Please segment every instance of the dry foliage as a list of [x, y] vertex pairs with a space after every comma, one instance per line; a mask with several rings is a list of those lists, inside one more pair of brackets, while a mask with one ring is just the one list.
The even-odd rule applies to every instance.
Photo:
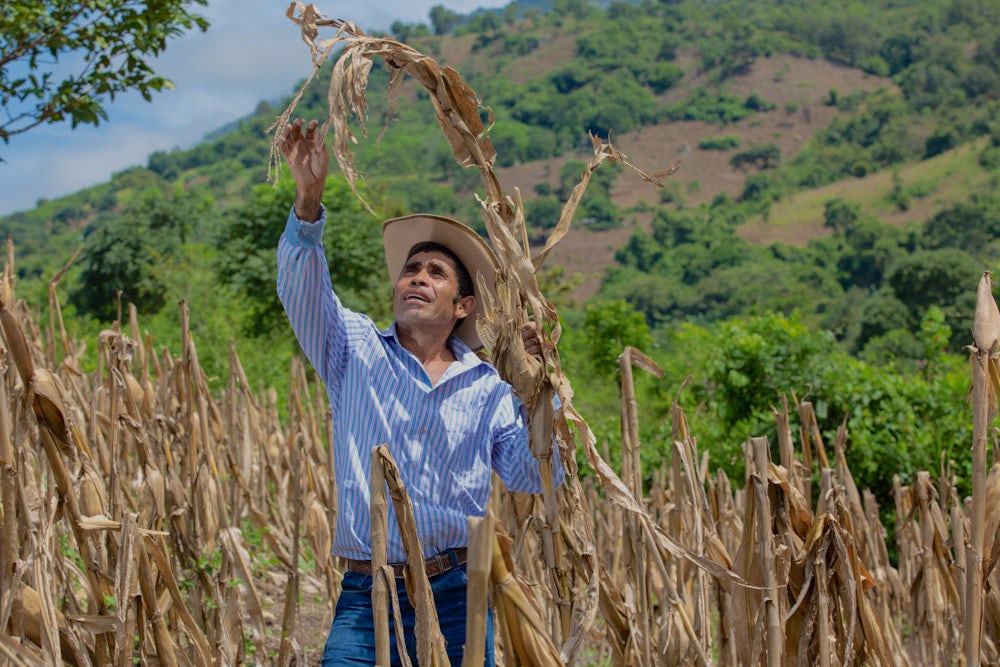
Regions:
[[[335, 598], [340, 575], [330, 556], [333, 485], [328, 469], [326, 410], [318, 394], [312, 398], [301, 363], [293, 366], [291, 416], [286, 427], [279, 422], [273, 394], [255, 396], [232, 347], [229, 383], [221, 396], [210, 395], [182, 303], [181, 357], [158, 356], [141, 339], [135, 310], [131, 308], [127, 333], [117, 326], [99, 335], [99, 369], [84, 374], [80, 361], [86, 344], [66, 336], [53, 278], [49, 294], [53, 316], [44, 334], [12, 291], [13, 251], [11, 247], [3, 276], [0, 322], [6, 347], [0, 351], [0, 452], [3, 538], [0, 555], [0, 648], [9, 664], [28, 664], [119, 665], [134, 664], [197, 665], [289, 662], [306, 654], [294, 635], [299, 587]], [[265, 604], [267, 597], [287, 600], [280, 619]], [[301, 546], [306, 544], [316, 561], [306, 568]]]
[[[671, 411], [673, 455], [670, 467], [642, 471], [632, 369], [661, 372], [640, 350], [622, 351], [622, 471], [616, 472], [598, 453], [593, 433], [573, 405], [572, 387], [560, 368], [558, 316], [537, 286], [536, 274], [551, 247], [565, 234], [588, 178], [603, 160], [625, 160], [611, 144], [594, 139], [595, 156], [551, 237], [539, 253], [530, 254], [519, 197], [504, 195], [492, 169], [493, 154], [472, 92], [455, 73], [396, 41], [367, 37], [349, 23], [324, 21], [310, 5], [290, 8], [319, 64], [338, 42], [347, 43], [332, 78], [331, 123], [338, 128], [346, 109], [361, 110], [372, 56], [383, 57], [398, 78], [409, 72], [429, 90], [458, 161], [479, 169], [487, 186], [482, 215], [505, 270], [497, 295], [480, 327], [496, 364], [532, 412], [531, 441], [547, 483], [541, 497], [496, 491], [487, 519], [471, 521], [468, 665], [481, 663], [486, 599], [494, 606], [501, 665], [615, 664], [834, 665], [997, 664], [1000, 624], [1000, 460], [988, 466], [987, 436], [1000, 393], [1000, 318], [986, 274], [980, 288], [971, 358], [975, 434], [973, 496], [968, 504], [958, 498], [949, 468], [935, 482], [923, 472], [908, 487], [896, 479], [898, 565], [890, 563], [875, 498], [857, 490], [843, 454], [849, 437], [845, 423], [828, 453], [808, 401], [775, 411], [778, 459], [763, 437], [746, 442], [747, 477], [735, 487], [722, 472], [712, 473], [677, 403]], [[13, 290], [13, 248], [9, 243], [0, 297], [0, 492], [0, 663], [15, 665], [204, 665], [317, 662], [297, 638], [300, 592], [324, 596], [331, 612], [339, 592], [340, 564], [329, 556], [336, 505], [329, 453], [331, 424], [322, 389], [309, 386], [302, 363], [293, 363], [288, 420], [279, 422], [273, 393], [254, 395], [233, 346], [227, 387], [218, 397], [210, 394], [182, 304], [181, 357], [154, 353], [140, 335], [136, 314], [98, 339], [100, 366], [89, 374], [80, 369], [84, 344], [66, 336], [53, 277], [48, 327], [42, 328]], [[374, 602], [381, 656], [388, 640], [388, 615], [398, 607], [383, 553], [388, 490], [409, 549], [418, 551], [404, 484], [386, 448], [373, 451], [373, 515], [375, 582]], [[442, 664], [441, 645], [424, 572], [409, 569], [405, 580], [418, 611], [420, 665]], [[541, 363], [525, 354], [518, 330], [527, 317], [539, 323], [545, 337]], [[563, 486], [553, 485], [553, 441], [568, 472]], [[575, 463], [580, 448], [592, 472], [580, 480]], [[336, 156], [350, 173], [348, 143], [337, 143]], [[319, 29], [338, 29], [334, 40], [318, 40]], [[279, 621], [267, 600], [284, 601]]]

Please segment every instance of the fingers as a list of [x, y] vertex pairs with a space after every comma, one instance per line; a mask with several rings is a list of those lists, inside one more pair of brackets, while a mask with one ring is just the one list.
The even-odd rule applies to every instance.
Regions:
[[305, 168], [312, 172], [323, 172], [322, 177], [325, 178], [326, 158], [325, 135], [318, 129], [320, 125], [317, 120], [312, 120], [306, 126], [304, 118], [298, 118], [286, 125], [278, 139], [278, 148], [295, 175], [297, 168]]
[[301, 127], [303, 119], [299, 118], [292, 123], [287, 124], [283, 130], [279, 139], [279, 145], [282, 152], [287, 159], [289, 157], [297, 140], [301, 138]]
[[297, 142], [304, 141], [315, 144], [317, 132], [316, 131], [319, 124], [317, 120], [311, 120], [304, 133], [302, 129], [305, 120], [301, 117], [286, 125], [283, 131], [280, 140], [283, 147], [290, 147]]
[[521, 327], [521, 335], [525, 347], [525, 351], [529, 354], [537, 356], [542, 354], [542, 347], [541, 340], [538, 334], [537, 325], [533, 322], [528, 322]]
[[[315, 143], [316, 138], [317, 134], [317, 128], [319, 124], [317, 120], [314, 119], [310, 121], [308, 126], [304, 137], [307, 142], [311, 143]], [[298, 119], [299, 123], [300, 128], [302, 119]]]

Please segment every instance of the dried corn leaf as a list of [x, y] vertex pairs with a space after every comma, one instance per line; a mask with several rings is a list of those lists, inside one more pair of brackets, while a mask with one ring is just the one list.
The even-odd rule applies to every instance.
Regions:
[[507, 648], [515, 660], [513, 664], [543, 667], [550, 667], [563, 664], [558, 651], [548, 635], [548, 629], [539, 610], [531, 587], [519, 580], [513, 572], [510, 537], [501, 532], [501, 527], [497, 523], [497, 532], [493, 545], [493, 556], [490, 575], [493, 595], [493, 602], [510, 642]]
[[[330, 114], [321, 131], [324, 135], [332, 124], [335, 130], [333, 152], [340, 168], [356, 195], [363, 201], [357, 190], [358, 175], [350, 145], [356, 140], [348, 128], [347, 115], [348, 111], [364, 124], [367, 107], [365, 92], [373, 57], [381, 57], [390, 70], [390, 110], [403, 74], [408, 74], [418, 80], [428, 91], [438, 119], [458, 163], [465, 166], [493, 163], [495, 153], [479, 115], [479, 100], [454, 69], [440, 67], [435, 61], [406, 45], [391, 39], [368, 36], [353, 24], [338, 19], [328, 20], [318, 13], [313, 5], [292, 2], [286, 15], [299, 26], [303, 41], [309, 45], [315, 69], [319, 67], [337, 44], [344, 43], [343, 51], [334, 66], [329, 89]], [[283, 127], [291, 116], [305, 86], [272, 127]], [[318, 39], [320, 28], [333, 28], [336, 34], [326, 41]], [[272, 167], [276, 165], [279, 153], [275, 142], [272, 146]]]
[[392, 498], [397, 522], [407, 556], [404, 578], [408, 596], [414, 608], [416, 619], [415, 624], [418, 658], [421, 665], [446, 665], [448, 661], [444, 639], [441, 632], [427, 574], [423, 566], [423, 552], [417, 533], [413, 509], [396, 465], [387, 447], [382, 445], [376, 448], [377, 455], [384, 470], [385, 480]]
[[973, 340], [978, 350], [991, 354], [996, 351], [1000, 345], [1000, 312], [992, 292], [992, 277], [990, 272], [984, 272], [979, 283], [973, 327]]

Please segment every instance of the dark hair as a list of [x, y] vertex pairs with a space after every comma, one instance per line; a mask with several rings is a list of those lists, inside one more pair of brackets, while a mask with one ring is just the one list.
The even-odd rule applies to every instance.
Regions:
[[470, 296], [474, 296], [474, 289], [471, 277], [466, 267], [454, 252], [447, 247], [438, 243], [429, 241], [418, 243], [411, 247], [406, 258], [407, 261], [416, 254], [426, 252], [437, 252], [443, 254], [451, 260], [455, 267], [458, 286], [458, 290], [457, 297], [462, 298]]

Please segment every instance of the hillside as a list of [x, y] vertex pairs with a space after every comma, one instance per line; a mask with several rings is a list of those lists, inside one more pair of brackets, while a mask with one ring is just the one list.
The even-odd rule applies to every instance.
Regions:
[[[623, 299], [656, 331], [687, 321], [713, 322], [760, 309], [801, 310], [809, 325], [830, 331], [854, 352], [891, 331], [875, 323], [876, 314], [888, 307], [907, 329], [916, 329], [931, 304], [893, 284], [917, 252], [941, 253], [936, 264], [964, 267], [976, 274], [995, 260], [993, 244], [980, 241], [997, 219], [995, 202], [989, 198], [999, 162], [994, 114], [1000, 89], [1000, 48], [984, 28], [989, 8], [931, 0], [905, 9], [889, 3], [837, 9], [809, 0], [793, 8], [773, 2], [611, 4], [604, 8], [567, 0], [544, 12], [514, 4], [502, 10], [476, 13], [444, 25], [396, 25], [395, 36], [460, 71], [494, 115], [490, 135], [498, 152], [497, 171], [507, 190], [517, 187], [525, 199], [532, 240], [543, 239], [589, 156], [588, 132], [611, 137], [639, 168], [649, 171], [680, 165], [661, 191], [625, 171], [602, 167], [578, 212], [577, 225], [549, 260], [572, 276], [567, 303]], [[84, 248], [60, 285], [70, 309], [94, 327], [117, 316], [116, 290], [145, 312], [159, 314], [182, 299], [218, 313], [221, 328], [205, 327], [214, 336], [281, 332], [281, 310], [269, 295], [273, 244], [290, 197], [287, 184], [267, 189], [268, 127], [281, 109], [262, 102], [251, 116], [231, 122], [193, 149], [152, 153], [147, 164], [115, 175], [110, 181], [0, 220], [17, 247], [17, 274], [28, 289], [44, 295], [46, 282], [80, 247]], [[365, 174], [367, 192], [383, 215], [425, 209], [476, 222], [478, 176], [458, 168], [417, 86], [404, 85], [397, 112], [379, 141], [387, 74], [376, 62], [372, 77], [367, 137], [356, 124], [358, 168]], [[376, 223], [356, 227], [363, 252], [340, 248], [351, 267], [344, 285], [357, 308], [377, 309], [381, 272]], [[328, 68], [306, 91], [297, 113], [310, 117], [326, 116]], [[940, 295], [952, 331], [967, 330], [952, 294]], [[353, 221], [356, 201], [330, 198]]]
[[[752, 242], [762, 244], [784, 242], [802, 245], [810, 239], [828, 235], [833, 231], [824, 226], [824, 203], [837, 198], [848, 198], [860, 204], [863, 212], [900, 227], [930, 219], [938, 211], [960, 202], [968, 201], [991, 187], [991, 175], [978, 166], [980, 154], [988, 145], [984, 139], [951, 150], [922, 162], [904, 166], [889, 172], [881, 172], [858, 178], [848, 179], [793, 195], [775, 205], [766, 220], [756, 219], [742, 226], [739, 233]], [[893, 200], [893, 192], [902, 189], [912, 193], [903, 206]]]
[[[890, 80], [824, 60], [813, 60], [787, 55], [762, 58], [726, 83], [729, 90], [743, 98], [756, 91], [777, 107], [731, 124], [724, 128], [702, 121], [665, 122], [615, 136], [613, 141], [639, 168], [651, 173], [677, 162], [681, 168], [669, 179], [683, 194], [683, 202], [691, 207], [706, 204], [722, 192], [736, 199], [742, 191], [747, 172], [731, 166], [729, 161], [736, 150], [699, 150], [699, 142], [723, 134], [741, 137], [743, 147], [773, 143], [779, 147], [783, 156], [794, 156], [814, 135], [817, 128], [825, 127], [833, 117], [848, 114], [823, 102], [832, 88], [846, 95], [892, 86]], [[568, 236], [553, 253], [550, 263], [561, 265], [570, 273], [582, 273], [586, 278], [572, 295], [581, 302], [597, 294], [602, 273], [614, 263], [614, 252], [626, 242], [635, 225], [649, 228], [650, 212], [631, 214], [623, 227], [598, 232], [581, 228]], [[497, 170], [502, 182], [520, 188], [528, 200], [539, 182], [556, 187], [561, 166], [569, 159], [585, 156], [583, 152], [546, 160], [540, 160]], [[612, 193], [613, 202], [623, 210], [661, 205], [661, 191], [654, 185], [627, 174], [618, 179]], [[763, 225], [761, 231], [746, 231], [749, 240], [760, 243], [779, 241], [800, 242], [828, 233], [820, 227], [810, 224]], [[682, 81], [675, 96], [701, 85], [703, 77], [693, 76]], [[788, 210], [797, 210], [790, 199]], [[840, 187], [852, 188], [849, 182]], [[750, 222], [746, 227], [757, 230]]]

